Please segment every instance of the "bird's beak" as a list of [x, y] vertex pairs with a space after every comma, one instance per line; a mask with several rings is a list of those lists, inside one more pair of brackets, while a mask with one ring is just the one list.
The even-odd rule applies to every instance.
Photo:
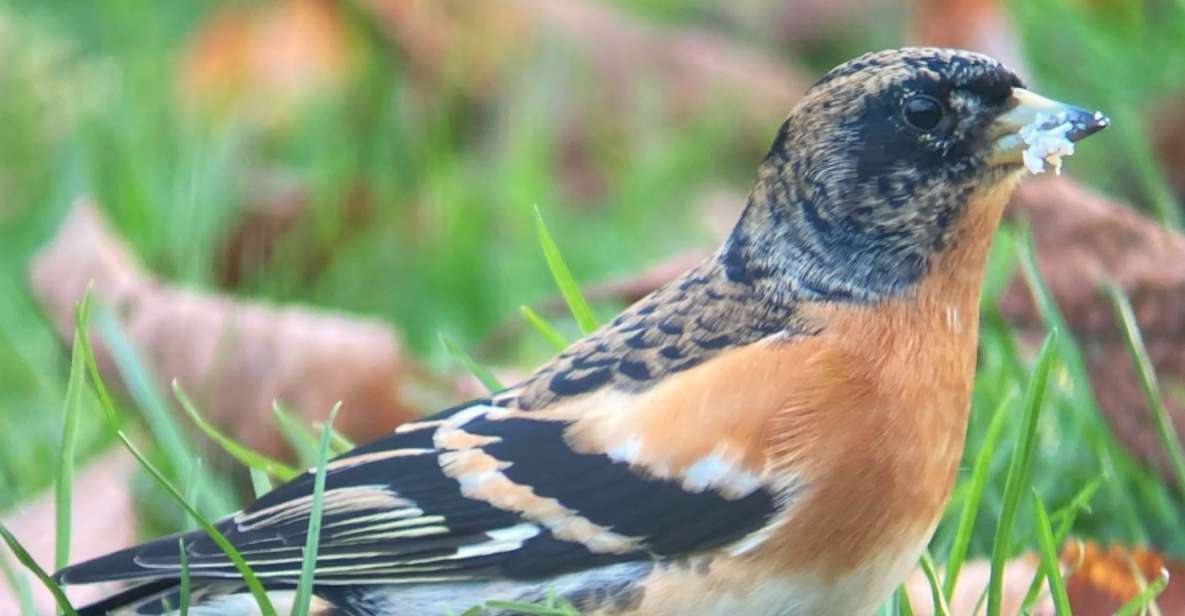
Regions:
[[990, 160], [991, 164], [1019, 164], [1024, 162], [1024, 155], [1037, 138], [1059, 138], [1066, 142], [1068, 149], [1065, 154], [1073, 153], [1072, 144], [1107, 127], [1111, 121], [1100, 112], [1092, 112], [1047, 98], [1022, 88], [1014, 88], [1008, 109], [994, 121], [988, 133], [994, 143]]

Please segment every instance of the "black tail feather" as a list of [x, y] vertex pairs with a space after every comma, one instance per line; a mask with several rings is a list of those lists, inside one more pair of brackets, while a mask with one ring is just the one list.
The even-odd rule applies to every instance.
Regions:
[[79, 616], [106, 616], [109, 612], [132, 605], [151, 596], [165, 592], [179, 585], [179, 581], [175, 579], [163, 579], [149, 582], [130, 588], [97, 602], [76, 610]]
[[136, 560], [139, 555], [149, 549], [165, 550], [171, 548], [174, 552], [178, 551], [178, 543], [179, 535], [173, 535], [141, 545], [114, 552], [103, 556], [69, 566], [55, 573], [53, 577], [60, 584], [85, 584], [99, 582], [130, 580], [149, 580], [164, 575], [176, 576], [176, 572], [154, 570], [143, 567]]

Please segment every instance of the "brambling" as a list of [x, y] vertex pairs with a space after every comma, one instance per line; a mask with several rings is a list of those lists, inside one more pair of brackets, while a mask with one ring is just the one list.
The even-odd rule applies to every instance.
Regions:
[[[1015, 74], [990, 57], [957, 50], [913, 48], [865, 54], [830, 71], [808, 91], [782, 124], [759, 170], [740, 221], [716, 254], [577, 342], [516, 386], [403, 426], [328, 463], [312, 612], [319, 615], [454, 615], [488, 600], [539, 601], [555, 592], [588, 615], [764, 615], [869, 614], [906, 578], [933, 533], [960, 461], [975, 367], [979, 297], [986, 253], [1004, 207], [1032, 149], [1022, 132], [1049, 129], [1068, 144], [1103, 128], [1107, 119], [1028, 92]], [[183, 543], [193, 584], [190, 614], [257, 614], [255, 603], [229, 559], [202, 531], [194, 531], [131, 548], [59, 571], [56, 580], [68, 584], [123, 580], [140, 584], [80, 613], [125, 609], [138, 614], [162, 614], [179, 604], [179, 540]], [[261, 579], [281, 613], [293, 603], [310, 515], [314, 476], [311, 471], [216, 524]]]

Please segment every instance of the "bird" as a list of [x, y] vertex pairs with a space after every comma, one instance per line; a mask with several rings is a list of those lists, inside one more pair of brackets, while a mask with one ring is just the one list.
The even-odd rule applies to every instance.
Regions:
[[[568, 347], [515, 385], [402, 426], [327, 462], [310, 614], [321, 616], [516, 615], [518, 608], [488, 601], [536, 602], [559, 596], [587, 616], [753, 615], [758, 616], [860, 615], [872, 613], [911, 572], [936, 528], [961, 459], [976, 361], [979, 298], [987, 253], [1010, 193], [1023, 174], [1034, 128], [1072, 144], [1108, 125], [1106, 117], [1035, 94], [1008, 68], [986, 55], [954, 49], [906, 48], [871, 52], [835, 67], [807, 90], [777, 130], [735, 228], [714, 254]], [[179, 604], [182, 549], [191, 583], [189, 615], [261, 613], [238, 571], [207, 533], [183, 532], [65, 568], [54, 575], [61, 585], [121, 581], [132, 586], [78, 613], [172, 614]], [[312, 469], [214, 524], [250, 566], [281, 614], [294, 604], [313, 501], [315, 473]]]

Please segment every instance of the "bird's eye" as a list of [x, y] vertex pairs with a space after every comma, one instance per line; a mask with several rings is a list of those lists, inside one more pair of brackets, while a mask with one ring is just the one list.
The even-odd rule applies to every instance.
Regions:
[[919, 95], [908, 100], [905, 104], [903, 112], [905, 121], [911, 126], [922, 131], [934, 130], [940, 123], [944, 114], [943, 105], [931, 96]]

